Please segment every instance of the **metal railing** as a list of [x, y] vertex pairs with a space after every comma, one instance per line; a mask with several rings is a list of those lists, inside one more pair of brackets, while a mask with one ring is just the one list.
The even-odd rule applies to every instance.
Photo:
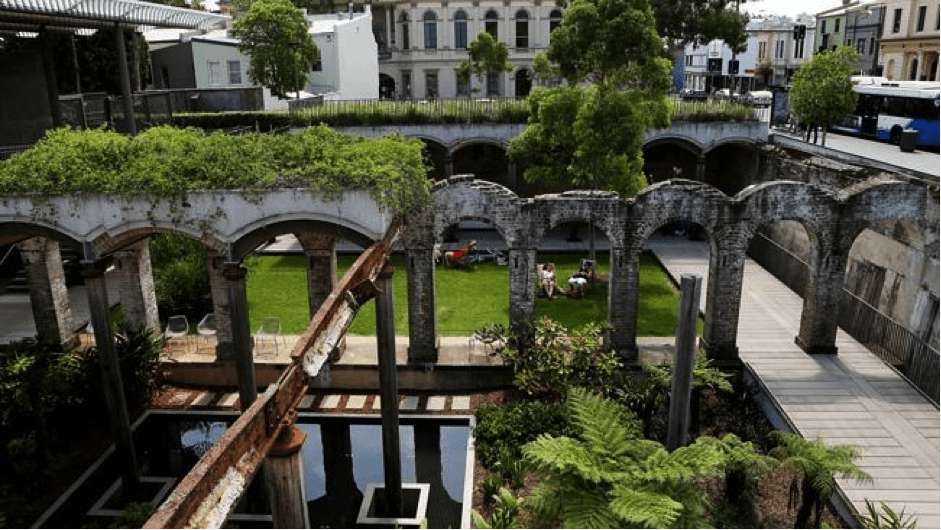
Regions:
[[[901, 324], [892, 319], [850, 292], [843, 289], [839, 307], [839, 326], [846, 332], [886, 363], [892, 366], [938, 406], [939, 400], [939, 352]], [[760, 232], [754, 239], [749, 249], [749, 255], [797, 294], [803, 296], [810, 269], [806, 263]]]

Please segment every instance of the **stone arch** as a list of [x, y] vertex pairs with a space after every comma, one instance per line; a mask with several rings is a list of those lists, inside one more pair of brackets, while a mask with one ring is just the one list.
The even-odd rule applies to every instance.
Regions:
[[704, 147], [693, 139], [688, 137], [678, 136], [659, 136], [651, 140], [647, 141], [642, 145], [645, 152], [650, 149], [667, 146], [677, 146], [695, 156], [701, 156], [704, 152]]
[[225, 245], [217, 235], [202, 232], [183, 226], [179, 226], [166, 222], [139, 221], [115, 227], [102, 234], [98, 235], [91, 243], [91, 247], [96, 254], [102, 256], [110, 254], [159, 233], [179, 233], [200, 241], [209, 249], [219, 252], [224, 252]]
[[471, 175], [462, 175], [437, 183], [433, 192], [434, 208], [434, 234], [437, 239], [444, 229], [463, 220], [478, 220], [485, 219], [491, 223], [510, 248], [519, 243], [520, 237], [519, 199], [512, 191], [498, 184], [476, 179]]
[[508, 142], [490, 138], [470, 138], [460, 140], [450, 145], [448, 151], [448, 157], [452, 162], [452, 174], [474, 174], [478, 179], [493, 182], [511, 189], [515, 187], [514, 179], [510, 170], [510, 162], [507, 155]]
[[750, 141], [732, 137], [718, 141], [711, 144], [704, 150], [703, 182], [716, 187], [729, 196], [734, 196], [743, 189], [752, 184], [757, 175], [760, 162], [759, 143], [752, 140]]
[[630, 206], [630, 227], [627, 236], [630, 245], [639, 250], [647, 239], [660, 227], [672, 221], [685, 220], [697, 223], [709, 232], [710, 244], [714, 246], [713, 233], [724, 209], [733, 201], [714, 187], [693, 181], [677, 179], [656, 184], [649, 187], [636, 198]]
[[685, 138], [671, 137], [660, 137], [645, 143], [643, 147], [644, 163], [643, 172], [652, 183], [678, 178], [694, 179], [697, 173], [697, 165], [702, 153], [702, 147], [695, 142]]
[[492, 138], [481, 137], [479, 138], [472, 138], [462, 139], [448, 146], [447, 146], [449, 156], [453, 156], [459, 150], [479, 144], [488, 145], [498, 148], [504, 151], [508, 149], [509, 142]]
[[39, 222], [23, 220], [0, 221], [0, 241], [4, 244], [17, 243], [31, 237], [41, 237], [55, 240], [62, 246], [82, 251], [84, 239], [78, 234], [73, 233], [63, 227]]
[[334, 234], [358, 245], [364, 248], [369, 247], [374, 241], [363, 228], [356, 226], [351, 223], [341, 223], [336, 220], [316, 219], [300, 215], [294, 216], [282, 216], [260, 219], [241, 229], [235, 239], [229, 243], [229, 257], [233, 262], [241, 259], [264, 242], [275, 236], [287, 233], [308, 232], [316, 232]]
[[595, 192], [573, 191], [551, 196], [537, 196], [534, 200], [532, 231], [532, 242], [538, 242], [547, 234], [562, 224], [574, 222], [581, 222], [592, 225], [602, 231], [611, 246], [621, 248], [623, 244], [623, 235], [622, 222], [617, 214], [623, 201], [618, 198], [617, 194], [610, 192]]
[[[842, 197], [845, 204], [844, 220], [852, 220], [856, 229], [850, 240], [854, 240], [865, 229], [894, 224], [898, 224], [903, 236], [911, 243], [920, 243], [926, 254], [935, 259], [939, 257], [939, 209], [937, 192], [931, 194], [925, 186], [917, 186], [904, 182], [872, 179], [843, 190]], [[891, 204], [892, 208], [886, 208], [885, 204]], [[916, 242], [909, 239], [918, 237]]]
[[449, 163], [451, 156], [447, 145], [441, 139], [425, 135], [417, 136], [410, 137], [421, 140], [424, 144], [424, 151], [423, 155], [426, 161], [431, 163], [433, 169], [429, 171], [429, 177], [435, 180], [439, 180], [447, 178], [452, 170]]

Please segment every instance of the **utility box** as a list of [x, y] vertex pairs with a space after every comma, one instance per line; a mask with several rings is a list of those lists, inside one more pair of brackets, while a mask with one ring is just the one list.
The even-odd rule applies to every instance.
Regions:
[[901, 132], [900, 143], [899, 143], [901, 151], [906, 152], [913, 152], [917, 146], [918, 132], [917, 130], [910, 129], [906, 129]]

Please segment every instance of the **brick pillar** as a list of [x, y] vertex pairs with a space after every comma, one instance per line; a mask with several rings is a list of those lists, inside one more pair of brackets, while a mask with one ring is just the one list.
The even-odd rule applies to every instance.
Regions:
[[700, 182], [706, 182], [706, 165], [707, 159], [704, 154], [697, 157], [696, 174], [696, 180]]
[[614, 349], [622, 359], [630, 356], [632, 351], [636, 355], [636, 342], [633, 335], [634, 325], [631, 321], [626, 301], [629, 299], [632, 286], [628, 280], [629, 278], [628, 272], [629, 260], [626, 249], [618, 247], [612, 247], [610, 257], [610, 267], [608, 305], [608, 321], [611, 327], [608, 339], [608, 347]]
[[311, 319], [316, 313], [322, 304], [329, 296], [337, 282], [336, 261], [336, 235], [314, 232], [300, 232], [295, 235], [303, 248], [307, 263], [308, 293], [310, 313]]
[[808, 354], [837, 354], [835, 341], [839, 317], [839, 303], [842, 293], [848, 253], [841, 248], [835, 249], [828, 245], [821, 245], [817, 252], [816, 266], [811, 266], [803, 297], [803, 306], [800, 321], [799, 332], [794, 342]]
[[151, 329], [155, 335], [160, 335], [161, 331], [155, 294], [149, 250], [149, 237], [114, 253], [115, 263], [115, 273], [118, 285], [125, 326], [128, 331], [139, 332], [145, 329]]
[[722, 234], [717, 234], [718, 243], [716, 251], [711, 253], [705, 306], [705, 324], [703, 341], [710, 358], [719, 368], [736, 368], [740, 363], [737, 344], [737, 331], [741, 301], [744, 266], [745, 247], [739, 240], [729, 244], [722, 240]]
[[536, 248], [510, 248], [508, 253], [509, 269], [509, 321], [511, 329], [521, 331], [526, 329], [525, 325], [533, 320], [535, 305], [535, 287]]
[[[623, 313], [623, 327], [619, 335], [619, 344], [616, 349], [622, 362], [628, 364], [636, 364], [639, 359], [636, 336], [638, 309], [638, 294], [640, 285], [639, 280], [640, 268], [639, 261], [640, 249], [632, 249], [624, 250], [623, 279], [625, 286], [624, 296], [620, 303], [620, 309]], [[614, 279], [613, 269], [611, 279]]]
[[63, 345], [71, 342], [73, 335], [73, 324], [69, 298], [61, 259], [59, 243], [52, 239], [36, 237], [25, 240], [21, 245], [21, 255], [26, 267], [32, 311], [38, 338], [41, 343], [52, 345]]
[[444, 178], [450, 178], [454, 173], [454, 162], [452, 153], [448, 153], [445, 158], [445, 173]]
[[437, 363], [438, 355], [437, 321], [435, 306], [435, 268], [433, 248], [407, 248], [407, 273], [409, 336], [408, 359], [409, 363]]
[[217, 360], [221, 361], [228, 360], [234, 360], [234, 351], [230, 312], [230, 304], [227, 283], [223, 273], [223, 256], [213, 249], [207, 249], [207, 254], [210, 290], [213, 303], [214, 323], [216, 328], [217, 352]]
[[257, 389], [255, 379], [252, 338], [250, 328], [245, 280], [247, 270], [238, 262], [226, 262], [222, 266], [229, 303], [229, 321], [231, 332], [232, 353], [235, 359], [240, 399], [241, 411], [247, 410], [257, 397]]

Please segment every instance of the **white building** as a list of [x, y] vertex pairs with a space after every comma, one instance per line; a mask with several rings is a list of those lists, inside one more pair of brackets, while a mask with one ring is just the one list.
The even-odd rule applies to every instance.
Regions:
[[305, 91], [314, 94], [321, 94], [329, 100], [378, 99], [379, 92], [378, 48], [372, 29], [373, 22], [370, 6], [366, 5], [365, 12], [306, 16], [310, 27], [309, 31], [320, 50], [320, 63], [316, 65], [310, 75]]
[[249, 58], [237, 50], [238, 40], [231, 37], [226, 29], [201, 32], [188, 30], [159, 29], [143, 32], [150, 51], [154, 87], [158, 89], [247, 87], [256, 86], [248, 77]]

